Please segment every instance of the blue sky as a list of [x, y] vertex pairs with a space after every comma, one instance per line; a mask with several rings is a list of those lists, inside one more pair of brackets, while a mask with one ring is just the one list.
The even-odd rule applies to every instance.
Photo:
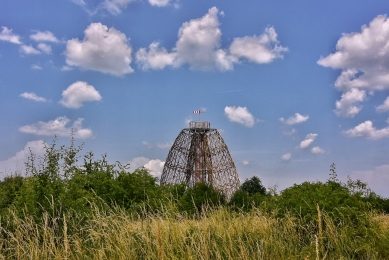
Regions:
[[182, 128], [187, 127], [188, 121], [200, 119], [191, 111], [202, 109], [201, 119], [211, 121], [211, 127], [219, 129], [231, 153], [242, 181], [254, 175], [258, 176], [267, 188], [277, 185], [279, 190], [304, 181], [327, 180], [331, 163], [336, 163], [338, 177], [346, 182], [348, 176], [368, 182], [371, 188], [383, 197], [389, 197], [389, 76], [389, 4], [379, 0], [365, 1], [234, 1], [122, 0], [58, 0], [15, 1], [7, 0], [0, 3], [0, 147], [0, 176], [23, 170], [23, 165], [30, 147], [37, 155], [42, 154], [43, 142], [51, 142], [56, 134], [60, 144], [69, 144], [71, 128], [75, 133], [78, 144], [85, 143], [84, 152], [93, 151], [97, 157], [106, 153], [111, 162], [131, 163], [132, 169], [144, 165], [156, 176], [160, 174], [169, 149]]

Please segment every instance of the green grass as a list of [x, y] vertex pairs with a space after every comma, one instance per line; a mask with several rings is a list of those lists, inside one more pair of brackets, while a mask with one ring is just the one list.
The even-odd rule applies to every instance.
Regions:
[[340, 222], [318, 208], [316, 220], [308, 223], [299, 218], [288, 216], [278, 218], [276, 212], [265, 213], [258, 208], [245, 212], [234, 212], [225, 207], [214, 209], [204, 209], [202, 213], [190, 217], [171, 208], [158, 213], [144, 213], [140, 215], [128, 212], [120, 207], [102, 210], [95, 205], [90, 216], [70, 212], [54, 215], [44, 213], [41, 219], [37, 220], [27, 214], [21, 217], [11, 213], [7, 219], [2, 219], [0, 242], [0, 259], [389, 259], [389, 216], [370, 213], [362, 213], [350, 220], [346, 215]]

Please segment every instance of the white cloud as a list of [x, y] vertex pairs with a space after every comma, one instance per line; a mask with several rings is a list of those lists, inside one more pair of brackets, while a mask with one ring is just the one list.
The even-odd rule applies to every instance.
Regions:
[[170, 0], [148, 0], [149, 4], [153, 6], [162, 7], [167, 6], [169, 4]]
[[334, 111], [337, 116], [342, 117], [353, 117], [357, 114], [359, 113], [362, 108], [362, 106], [358, 105], [358, 103], [364, 101], [366, 98], [366, 92], [363, 90], [359, 90], [355, 88], [349, 91], [342, 94], [341, 99], [341, 100], [336, 101], [336, 108]]
[[247, 36], [240, 38], [235, 38], [232, 43], [229, 49], [231, 54], [238, 58], [244, 58], [252, 62], [259, 63], [259, 64], [272, 62], [275, 58], [283, 58], [283, 53], [289, 49], [278, 45], [277, 34], [273, 27], [266, 28], [264, 33], [258, 36]]
[[375, 140], [387, 137], [389, 137], [389, 127], [384, 128], [377, 130], [373, 125], [372, 121], [368, 120], [364, 122], [353, 128], [343, 132], [346, 136], [351, 137], [365, 137], [369, 139]]
[[[369, 25], [363, 25], [360, 32], [356, 32], [347, 34], [343, 34], [336, 44], [336, 52], [331, 54], [324, 58], [319, 59], [318, 64], [327, 67], [335, 69], [341, 69], [342, 71], [335, 83], [335, 87], [344, 92], [349, 93], [354, 89], [373, 91], [389, 89], [389, 58], [389, 50], [388, 46], [389, 38], [389, 19], [384, 15], [379, 15], [371, 21]], [[350, 106], [350, 116], [360, 111], [361, 107], [354, 106]], [[334, 111], [338, 112], [338, 108]], [[349, 113], [345, 112], [346, 116]]]
[[371, 170], [361, 171], [355, 171], [351, 174], [351, 178], [354, 179], [359, 179], [364, 182], [368, 183], [368, 185], [372, 190], [378, 194], [388, 194], [387, 191], [387, 185], [389, 182], [389, 165], [380, 165], [382, 166], [378, 166]]
[[40, 43], [37, 45], [38, 49], [39, 49], [43, 52], [47, 54], [50, 54], [52, 51], [51, 46], [44, 43]]
[[368, 26], [363, 25], [360, 32], [345, 34], [339, 39], [336, 46], [337, 52], [331, 54], [326, 57], [319, 60], [317, 64], [327, 67], [342, 69], [343, 71], [336, 84], [339, 89], [364, 88], [372, 90], [386, 89], [389, 88], [389, 77], [388, 73], [389, 65], [387, 61], [389, 58], [389, 50], [388, 46], [389, 38], [389, 21], [386, 15], [379, 15], [371, 21]]
[[165, 162], [162, 161], [158, 159], [152, 160], [148, 159], [150, 158], [142, 157], [136, 157], [130, 161], [130, 166], [132, 170], [134, 170], [140, 167], [144, 167], [150, 170], [152, 172], [150, 172], [153, 176], [157, 177], [161, 176]]
[[74, 69], [75, 68], [65, 65], [61, 68], [61, 71], [69, 71]]
[[129, 3], [134, 1], [136, 0], [104, 0], [104, 2], [102, 4], [102, 8], [106, 9], [108, 12], [114, 15], [117, 15], [121, 13], [123, 8], [124, 9], [125, 9]]
[[292, 135], [296, 133], [296, 129], [293, 128], [289, 131], [283, 131], [283, 134], [287, 136], [288, 136]]
[[43, 31], [38, 31], [34, 34], [30, 35], [30, 38], [35, 41], [40, 42], [46, 41], [47, 42], [59, 42], [59, 40], [55, 37], [53, 33], [49, 31], [41, 32]]
[[165, 162], [158, 159], [154, 159], [156, 160], [151, 160], [144, 165], [144, 167], [150, 170], [151, 175], [157, 177], [161, 176]]
[[2, 31], [0, 33], [0, 39], [1, 41], [5, 41], [10, 42], [16, 44], [22, 44], [22, 42], [20, 40], [20, 36], [16, 34], [12, 33], [12, 29], [8, 29], [7, 27], [3, 26], [2, 27]]
[[376, 108], [377, 112], [384, 112], [389, 111], [389, 97], [387, 97], [383, 104], [382, 104], [377, 107]]
[[34, 92], [25, 92], [21, 94], [20, 93], [20, 97], [21, 97], [32, 100], [39, 102], [47, 102], [47, 99], [46, 99], [42, 97], [37, 96]]
[[89, 128], [82, 128], [82, 123], [84, 119], [83, 118], [79, 118], [73, 122], [73, 125], [69, 127], [65, 127], [70, 123], [70, 119], [69, 120], [66, 116], [62, 117], [57, 117], [56, 119], [46, 122], [40, 121], [35, 124], [23, 126], [18, 129], [22, 132], [38, 135], [53, 136], [55, 135], [60, 136], [71, 136], [72, 129], [75, 136], [75, 138], [79, 138], [83, 139], [85, 138], [89, 138], [93, 136], [93, 131]]
[[324, 154], [325, 152], [325, 150], [317, 146], [315, 148], [314, 146], [311, 150], [311, 153], [314, 154]]
[[66, 63], [70, 66], [77, 66], [84, 69], [93, 70], [118, 76], [133, 72], [133, 70], [130, 66], [132, 59], [131, 54], [133, 49], [128, 45], [128, 41], [125, 35], [119, 31], [113, 28], [109, 28], [101, 23], [91, 23], [84, 32], [85, 36], [81, 42], [77, 39], [72, 39], [67, 42], [66, 53]]
[[147, 52], [146, 48], [140, 48], [136, 54], [137, 63], [138, 62], [143, 70], [154, 69], [162, 69], [166, 66], [168, 65], [172, 65], [176, 55], [175, 53], [168, 53], [166, 49], [164, 48], [160, 48], [159, 50], [159, 43], [157, 42], [153, 42], [153, 43], [149, 45], [149, 51]]
[[171, 53], [163, 48], [159, 48], [159, 42], [153, 42], [149, 47], [149, 51], [142, 47], [136, 54], [137, 61], [142, 69], [162, 69], [167, 66], [180, 67], [187, 64], [191, 69], [200, 70], [217, 70], [221, 71], [232, 70], [234, 63], [239, 63], [241, 58], [257, 63], [268, 63], [277, 58], [282, 58], [282, 53], [288, 49], [278, 45], [277, 35], [273, 27], [266, 28], [264, 33], [258, 36], [235, 38], [230, 47], [225, 49], [221, 48], [221, 32], [219, 25], [218, 14], [222, 15], [216, 7], [211, 7], [203, 17], [185, 22], [178, 31], [178, 39]]
[[85, 6], [87, 4], [83, 1], [85, 0], [70, 0], [73, 2], [78, 5], [83, 6]]
[[249, 165], [250, 164], [249, 160], [244, 160], [242, 161], [243, 165]]
[[129, 163], [130, 163], [130, 167], [132, 171], [136, 170], [138, 168], [142, 167], [151, 160], [145, 157], [135, 157], [137, 158], [133, 158]]
[[13, 156], [4, 161], [0, 161], [0, 178], [2, 178], [6, 176], [4, 175], [9, 175], [9, 173], [19, 173], [21, 174], [24, 168], [24, 164], [27, 160], [30, 155], [30, 150], [31, 148], [31, 152], [37, 156], [42, 156], [45, 152], [44, 145], [44, 141], [42, 140], [39, 140], [35, 141], [31, 141], [26, 144], [23, 150], [22, 150], [18, 152]]
[[314, 141], [317, 138], [318, 134], [313, 134], [311, 133], [307, 135], [304, 140], [300, 143], [299, 147], [301, 148], [299, 149], [305, 149], [309, 147]]
[[34, 64], [30, 67], [33, 69], [40, 70], [42, 70], [42, 67], [36, 64]]
[[286, 120], [284, 118], [280, 118], [279, 120], [284, 123], [291, 125], [298, 124], [307, 121], [309, 118], [309, 116], [304, 116], [298, 113], [295, 113], [295, 115], [290, 117]]
[[153, 148], [153, 144], [148, 143], [147, 141], [143, 141], [142, 144], [146, 146], [148, 149], [152, 149]]
[[248, 110], [246, 107], [239, 107], [231, 106], [232, 107], [226, 106], [224, 110], [225, 113], [227, 117], [231, 122], [235, 122], [243, 125], [247, 127], [252, 127], [254, 126], [255, 120], [253, 116]]
[[169, 149], [172, 145], [174, 143], [158, 143], [156, 144], [158, 148], [163, 149]]
[[178, 40], [174, 49], [177, 54], [174, 66], [178, 67], [185, 64], [189, 65], [191, 69], [210, 70], [217, 68], [220, 70], [228, 70], [232, 68], [233, 57], [229, 58], [226, 54], [224, 50], [220, 49], [220, 43], [221, 31], [219, 28], [219, 23], [217, 15], [219, 10], [215, 7], [209, 9], [207, 14], [200, 18], [191, 20], [183, 24], [179, 30], [178, 35]]
[[59, 104], [61, 104], [66, 107], [75, 109], [79, 108], [84, 105], [83, 104], [84, 102], [99, 101], [103, 98], [101, 96], [99, 93], [92, 85], [88, 85], [88, 83], [87, 82], [77, 81], [69, 86], [67, 89], [62, 92], [62, 97], [63, 97]]
[[291, 160], [291, 153], [288, 153], [283, 155], [282, 154], [281, 159], [282, 161], [287, 162]]
[[20, 50], [23, 53], [29, 55], [41, 54], [41, 52], [30, 45], [29, 46], [25, 45], [21, 45]]

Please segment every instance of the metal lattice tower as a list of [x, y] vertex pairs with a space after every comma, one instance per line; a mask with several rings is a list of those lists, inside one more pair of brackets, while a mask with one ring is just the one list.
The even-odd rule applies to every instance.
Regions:
[[234, 192], [239, 189], [240, 183], [236, 168], [226, 145], [223, 139], [217, 129], [211, 129], [208, 121], [192, 121], [189, 128], [183, 129], [177, 137], [170, 150], [165, 163], [161, 178], [161, 185], [168, 184], [175, 184], [184, 183], [191, 187], [196, 183], [203, 182], [222, 192], [226, 197], [229, 200]]

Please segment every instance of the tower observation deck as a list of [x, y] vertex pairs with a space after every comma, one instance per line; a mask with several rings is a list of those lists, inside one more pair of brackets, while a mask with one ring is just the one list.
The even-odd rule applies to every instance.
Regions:
[[161, 185], [170, 184], [175, 184], [184, 183], [190, 187], [199, 182], [203, 182], [224, 193], [227, 199], [230, 199], [233, 193], [239, 188], [240, 184], [235, 165], [225, 143], [218, 130], [210, 128], [210, 123], [206, 121], [191, 121], [188, 128], [184, 128], [179, 134], [173, 144], [168, 154], [161, 177]]

